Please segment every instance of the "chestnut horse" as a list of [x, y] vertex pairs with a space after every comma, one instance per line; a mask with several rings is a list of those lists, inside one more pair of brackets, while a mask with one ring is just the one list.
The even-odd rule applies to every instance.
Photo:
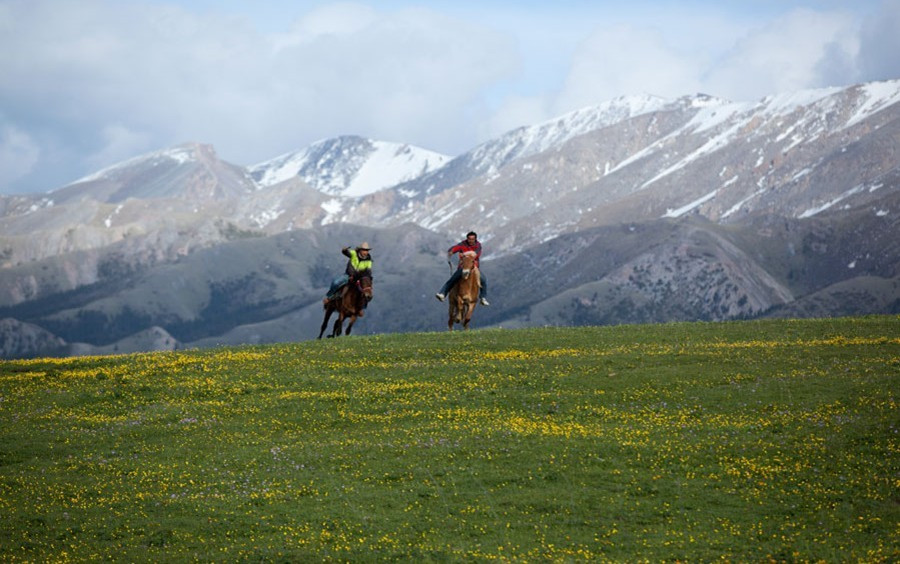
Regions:
[[321, 339], [332, 314], [337, 311], [338, 315], [329, 338], [341, 335], [345, 319], [349, 319], [345, 334], [349, 336], [356, 319], [363, 316], [364, 307], [373, 294], [371, 275], [367, 272], [351, 280], [339, 294], [324, 305], [325, 314], [318, 338]]
[[454, 323], [462, 323], [464, 329], [467, 330], [475, 307], [478, 301], [480, 285], [480, 274], [476, 262], [476, 254], [473, 250], [460, 254], [460, 267], [462, 271], [461, 277], [449, 292], [449, 312], [448, 329], [452, 332]]

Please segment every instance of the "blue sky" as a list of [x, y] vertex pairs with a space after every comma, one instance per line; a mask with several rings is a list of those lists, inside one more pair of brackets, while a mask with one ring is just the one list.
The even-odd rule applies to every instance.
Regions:
[[754, 100], [773, 93], [900, 77], [900, 0], [813, 1], [763, 0], [721, 2], [660, 0], [604, 1], [403, 1], [366, 2], [231, 0], [0, 0], [0, 193], [46, 192], [121, 160], [188, 141], [214, 144], [221, 159], [246, 166], [304, 147], [317, 140], [347, 134], [408, 143], [454, 156], [517, 126], [531, 124], [622, 95], [652, 94], [668, 98], [701, 92], [737, 101]]

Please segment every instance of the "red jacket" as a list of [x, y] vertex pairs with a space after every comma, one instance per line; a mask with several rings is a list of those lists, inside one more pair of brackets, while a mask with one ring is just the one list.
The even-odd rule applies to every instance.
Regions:
[[467, 240], [464, 240], [449, 249], [448, 254], [460, 253], [460, 254], [471, 251], [475, 251], [476, 255], [475, 260], [475, 266], [480, 268], [479, 261], [482, 251], [482, 246], [480, 241], [476, 241], [475, 245], [470, 246]]

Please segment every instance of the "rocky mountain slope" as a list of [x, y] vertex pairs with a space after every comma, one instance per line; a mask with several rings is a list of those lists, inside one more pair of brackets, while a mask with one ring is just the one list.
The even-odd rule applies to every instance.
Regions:
[[478, 326], [608, 323], [898, 312], [900, 263], [900, 80], [842, 88], [788, 93], [741, 105], [701, 94], [670, 101], [649, 97], [625, 97], [510, 132], [452, 159], [423, 149], [353, 137], [335, 138], [246, 169], [219, 160], [212, 147], [192, 143], [131, 159], [44, 195], [0, 197], [0, 312], [3, 355], [80, 354], [301, 339], [316, 336], [321, 318], [320, 297], [331, 276], [342, 270], [341, 246], [369, 239], [376, 246], [377, 298], [356, 333], [444, 329], [443, 307], [432, 295], [448, 273], [442, 252], [471, 228], [477, 230], [487, 250], [483, 267], [491, 282], [493, 306], [476, 312]]
[[756, 212], [774, 210], [789, 217], [810, 217], [834, 206], [863, 204], [878, 198], [878, 192], [899, 189], [898, 150], [900, 138], [900, 80], [842, 89], [828, 89], [769, 97], [755, 104], [735, 104], [699, 95], [632, 116], [569, 139], [558, 147], [513, 160], [500, 170], [469, 179], [450, 190], [426, 197], [419, 205], [385, 208], [383, 194], [357, 203], [347, 218], [360, 223], [390, 225], [408, 221], [447, 233], [465, 232], [474, 223], [492, 239], [492, 246], [500, 252], [546, 240], [564, 233], [620, 221], [638, 221], [697, 214], [722, 223], [735, 222]]

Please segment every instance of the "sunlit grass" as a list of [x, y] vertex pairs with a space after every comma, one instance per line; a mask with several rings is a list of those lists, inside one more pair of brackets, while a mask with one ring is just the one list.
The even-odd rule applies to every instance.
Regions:
[[0, 556], [4, 561], [167, 560], [589, 560], [675, 559], [889, 561], [900, 559], [900, 317], [854, 319], [486, 331], [355, 337], [288, 345], [105, 357], [0, 362]]

